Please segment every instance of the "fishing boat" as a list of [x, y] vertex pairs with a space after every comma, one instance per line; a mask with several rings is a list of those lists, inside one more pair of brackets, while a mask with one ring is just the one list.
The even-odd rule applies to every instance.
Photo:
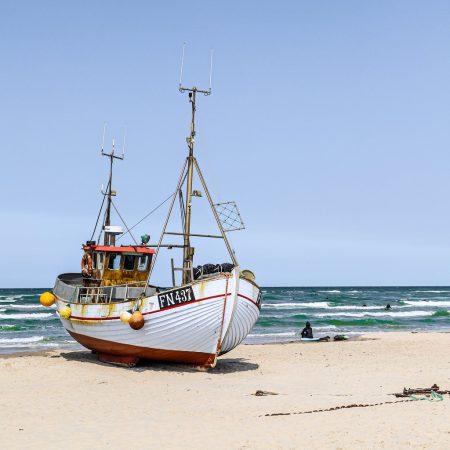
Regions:
[[[215, 367], [218, 357], [230, 351], [242, 342], [258, 319], [261, 306], [261, 291], [252, 272], [241, 268], [226, 233], [242, 228], [243, 224], [235, 202], [214, 204], [194, 152], [196, 103], [198, 94], [211, 95], [211, 89], [186, 88], [179, 84], [180, 92], [187, 93], [191, 107], [190, 133], [187, 139], [188, 152], [174, 192], [170, 197], [169, 208], [158, 242], [150, 245], [148, 235], [142, 236], [139, 243], [134, 239], [132, 244], [119, 245], [118, 240], [127, 234], [132, 235], [113, 201], [116, 193], [112, 186], [113, 162], [124, 157], [115, 154], [114, 143], [111, 152], [107, 153], [102, 149], [101, 154], [109, 158], [109, 178], [98, 217], [97, 224], [104, 210], [98, 241], [93, 240], [94, 235], [82, 245], [81, 272], [60, 274], [57, 278], [52, 292], [43, 293], [40, 300], [45, 307], [54, 305], [64, 327], [75, 340], [95, 353], [101, 361], [131, 366], [135, 365], [140, 359], [183, 363], [206, 367]], [[231, 260], [227, 263], [194, 265], [192, 238], [222, 239]], [[202, 197], [202, 192], [193, 188], [194, 175], [200, 182], [218, 230], [216, 235], [191, 232], [193, 197]], [[171, 258], [172, 287], [164, 287], [154, 284], [152, 275], [158, 256], [163, 249], [178, 249], [182, 255], [182, 264], [177, 268]], [[180, 232], [167, 231], [168, 226], [177, 198], [180, 205], [182, 224]], [[121, 227], [110, 223], [113, 208], [122, 221]], [[165, 243], [167, 236], [179, 239], [180, 243]]]

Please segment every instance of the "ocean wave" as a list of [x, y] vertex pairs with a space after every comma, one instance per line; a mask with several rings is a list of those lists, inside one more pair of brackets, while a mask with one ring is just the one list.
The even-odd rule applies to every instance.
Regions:
[[450, 316], [450, 311], [437, 311], [433, 313], [433, 317], [446, 317]]
[[420, 293], [449, 293], [450, 295], [450, 289], [446, 290], [417, 290], [411, 292]]
[[363, 306], [343, 305], [339, 305], [335, 306], [331, 306], [328, 308], [335, 310], [374, 310], [385, 309], [385, 305], [371, 305]]
[[0, 331], [11, 330], [15, 331], [21, 328], [16, 325], [12, 324], [3, 324], [1, 325], [0, 326]]
[[432, 316], [434, 311], [394, 311], [374, 312], [366, 311], [368, 312], [354, 313], [350, 313], [345, 312], [337, 313], [328, 313], [314, 314], [314, 316], [319, 317], [391, 317], [396, 318], [411, 317]]
[[249, 337], [293, 337], [298, 335], [300, 333], [298, 332], [282, 332], [278, 333], [252, 333], [247, 336]]
[[40, 304], [5, 304], [7, 305], [2, 305], [2, 308], [13, 309], [44, 309], [44, 307]]
[[22, 338], [5, 338], [7, 339], [0, 338], [0, 346], [16, 346], [16, 344], [29, 344], [39, 342], [45, 340], [44, 336], [32, 336], [34, 337]]
[[[385, 305], [371, 305], [365, 306], [343, 305], [331, 305], [327, 302], [286, 302], [282, 303], [277, 303], [263, 304], [263, 309], [287, 309], [300, 308], [298, 309], [307, 308], [328, 309], [337, 310], [364, 310], [385, 309]], [[449, 304], [450, 307], [450, 301]]]
[[30, 313], [28, 314], [0, 314], [0, 319], [24, 320], [27, 319], [37, 319], [46, 318], [54, 316], [52, 313]]
[[300, 308], [328, 308], [329, 306], [327, 302], [285, 302], [283, 303], [263, 303], [263, 308], [274, 309], [279, 309]]
[[424, 307], [428, 306], [433, 307], [437, 306], [438, 308], [439, 306], [446, 307], [450, 307], [450, 301], [442, 301], [428, 300], [430, 301], [424, 300], [416, 300], [418, 301], [412, 300], [402, 300], [402, 303], [413, 306], [417, 306]]
[[26, 298], [31, 297], [37, 297], [40, 295], [38, 294], [28, 294], [12, 295], [8, 294], [10, 295], [0, 295], [0, 302], [16, 301], [17, 300]]
[[320, 290], [317, 292], [326, 293], [341, 293], [341, 291], [339, 290]]

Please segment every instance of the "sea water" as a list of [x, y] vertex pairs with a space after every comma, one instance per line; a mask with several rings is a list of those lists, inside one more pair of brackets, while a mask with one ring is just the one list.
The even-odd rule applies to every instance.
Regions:
[[[326, 288], [279, 287], [275, 288], [263, 288], [263, 304], [260, 317], [244, 343], [283, 342], [297, 340], [306, 320], [311, 322], [315, 337], [332, 336], [336, 334], [359, 335], [369, 332], [392, 331], [450, 331], [450, 287], [332, 287]], [[43, 308], [39, 302], [39, 295], [47, 289], [0, 289], [0, 353], [10, 353], [24, 351], [64, 348], [81, 348], [65, 331], [57, 316], [54, 308]], [[384, 309], [388, 303], [392, 306], [390, 310]]]

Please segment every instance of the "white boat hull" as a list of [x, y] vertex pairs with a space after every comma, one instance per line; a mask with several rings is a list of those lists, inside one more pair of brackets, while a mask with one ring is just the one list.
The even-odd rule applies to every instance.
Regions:
[[[240, 277], [240, 272], [236, 269], [230, 274], [223, 274], [185, 286], [156, 294], [137, 301], [129, 301], [98, 304], [90, 304], [70, 303], [66, 300], [57, 296], [56, 302], [58, 311], [63, 307], [69, 305], [71, 309], [70, 319], [60, 318], [66, 330], [82, 345], [104, 356], [114, 356], [136, 359], [140, 358], [194, 364], [210, 367], [215, 365], [217, 356], [233, 349], [245, 338], [259, 317], [260, 305], [260, 289], [256, 284]], [[120, 314], [124, 311], [130, 311], [138, 306], [146, 321], [142, 329], [135, 330], [120, 320]]]

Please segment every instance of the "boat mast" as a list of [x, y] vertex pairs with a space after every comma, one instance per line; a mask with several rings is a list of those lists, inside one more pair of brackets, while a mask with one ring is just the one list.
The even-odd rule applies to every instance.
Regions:
[[196, 93], [200, 92], [208, 95], [212, 92], [197, 89], [195, 86], [192, 88], [184, 88], [180, 86], [180, 91], [182, 92], [189, 91], [189, 100], [191, 104], [191, 129], [189, 137], [186, 138], [189, 150], [187, 175], [186, 186], [185, 226], [183, 231], [184, 237], [183, 260], [183, 284], [189, 283], [191, 280], [191, 274], [193, 263], [194, 248], [190, 247], [191, 210], [192, 200], [192, 189], [194, 165], [194, 153], [195, 131]]
[[105, 230], [104, 235], [104, 246], [115, 246], [115, 234], [107, 232], [107, 227], [111, 226], [111, 211], [112, 197], [116, 195], [116, 191], [112, 190], [112, 183], [113, 163], [114, 159], [124, 160], [124, 148], [122, 151], [122, 155], [120, 156], [115, 155], [115, 143], [113, 138], [112, 145], [112, 149], [111, 153], [105, 153], [102, 147], [101, 155], [106, 156], [110, 159], [110, 164], [109, 179], [106, 192], [104, 194], [107, 198], [107, 204], [105, 213], [105, 217], [103, 229]]
[[[198, 93], [201, 93], [208, 97], [211, 93], [212, 69], [212, 52], [210, 62], [209, 89], [205, 90], [195, 87], [189, 88], [182, 86], [182, 81], [184, 57], [184, 45], [181, 65], [180, 76], [179, 91], [182, 93], [188, 92], [189, 98], [191, 105], [191, 127], [190, 134], [186, 139], [189, 150], [189, 154], [185, 161], [180, 177], [169, 208], [163, 228], [161, 232], [155, 255], [152, 260], [147, 279], [145, 290], [148, 286], [160, 249], [165, 246], [172, 248], [181, 246], [175, 244], [165, 245], [162, 244], [165, 235], [182, 235], [184, 239], [183, 246], [183, 253], [182, 284], [188, 284], [193, 281], [193, 261], [194, 249], [190, 244], [190, 236], [209, 238], [223, 238], [234, 267], [239, 267], [235, 254], [227, 237], [213, 202], [197, 161], [194, 155], [196, 99]], [[193, 196], [199, 196], [192, 188], [194, 171], [196, 171], [207, 197], [211, 209], [221, 234], [219, 235], [191, 234], [191, 218], [192, 214], [191, 205]], [[176, 198], [181, 191], [185, 179], [186, 181], [186, 196], [184, 212], [184, 226], [183, 233], [171, 232], [166, 231]], [[172, 270], [181, 270], [175, 269], [172, 266]]]

